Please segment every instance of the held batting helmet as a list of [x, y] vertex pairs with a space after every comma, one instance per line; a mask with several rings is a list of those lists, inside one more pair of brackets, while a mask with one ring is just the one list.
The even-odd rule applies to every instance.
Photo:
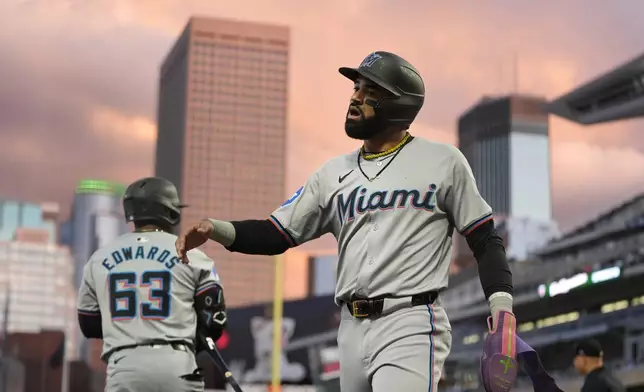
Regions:
[[423, 106], [425, 93], [424, 83], [421, 76], [414, 66], [396, 54], [383, 51], [378, 51], [370, 54], [362, 61], [358, 68], [343, 67], [338, 69], [342, 75], [355, 82], [361, 76], [389, 92], [391, 96], [383, 98], [376, 102], [366, 102], [371, 106], [373, 106], [377, 116], [391, 125], [398, 125], [409, 127]]
[[187, 206], [180, 202], [177, 189], [173, 183], [165, 179], [158, 177], [148, 177], [136, 181], [128, 186], [123, 197], [123, 204], [126, 220], [126, 222], [158, 222], [164, 225], [175, 226], [180, 222], [181, 209]]

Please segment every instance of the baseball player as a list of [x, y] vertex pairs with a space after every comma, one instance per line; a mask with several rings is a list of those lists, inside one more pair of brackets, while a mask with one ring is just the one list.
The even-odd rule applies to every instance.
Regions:
[[222, 286], [211, 259], [199, 250], [190, 251], [189, 256], [192, 262], [189, 266], [181, 263], [177, 257], [174, 245], [177, 237], [171, 233], [180, 220], [181, 205], [175, 185], [165, 179], [153, 177], [136, 181], [127, 188], [123, 202], [126, 220], [134, 223], [134, 232], [123, 235], [107, 246], [95, 252], [84, 268], [84, 275], [78, 297], [78, 318], [82, 333], [88, 338], [103, 339], [102, 360], [107, 363], [106, 392], [204, 391], [204, 382], [196, 363], [195, 354], [196, 332], [204, 333], [216, 340], [222, 333], [227, 321]]
[[[345, 130], [348, 137], [364, 141], [357, 151], [331, 159], [309, 177], [306, 183], [266, 219], [229, 222], [213, 219], [205, 220], [187, 228], [177, 240], [177, 252], [183, 262], [192, 262], [189, 251], [211, 239], [225, 246], [229, 251], [249, 254], [274, 255], [331, 232], [337, 239], [339, 256], [335, 300], [343, 311], [338, 337], [341, 371], [340, 382], [342, 391], [361, 392], [420, 392], [435, 391], [451, 346], [451, 327], [444, 309], [440, 304], [440, 293], [447, 288], [452, 249], [452, 236], [455, 230], [465, 237], [478, 263], [482, 287], [489, 304], [492, 318], [491, 335], [498, 336], [495, 323], [501, 315], [510, 317], [499, 332], [504, 333], [503, 343], [513, 342], [512, 319], [513, 285], [503, 243], [495, 231], [491, 208], [480, 195], [468, 161], [456, 147], [411, 136], [410, 127], [424, 103], [425, 87], [419, 72], [407, 61], [392, 53], [381, 51], [369, 54], [357, 68], [340, 67], [339, 72], [353, 82], [353, 91], [346, 116]], [[511, 344], [496, 354], [514, 358]]]

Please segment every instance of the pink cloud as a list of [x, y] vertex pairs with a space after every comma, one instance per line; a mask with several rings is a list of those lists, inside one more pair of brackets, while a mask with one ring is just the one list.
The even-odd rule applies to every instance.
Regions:
[[586, 143], [572, 142], [561, 142], [554, 147], [552, 153], [552, 166], [553, 196], [556, 201], [554, 214], [563, 218], [564, 228], [570, 228], [602, 213], [642, 192], [644, 188], [644, 181], [641, 176], [644, 171], [644, 156], [641, 152], [631, 148], [602, 147]]
[[[11, 0], [0, 5], [0, 55], [5, 63], [0, 71], [0, 146], [35, 146], [16, 160], [6, 153], [0, 163], [13, 174], [0, 177], [1, 183], [20, 182], [19, 191], [7, 184], [0, 191], [18, 198], [36, 194], [54, 198], [65, 206], [74, 183], [81, 177], [104, 177], [125, 182], [151, 172], [154, 146], [149, 131], [154, 119], [157, 69], [165, 53], [192, 14], [287, 24], [292, 28], [289, 109], [289, 180], [285, 195], [289, 195], [315, 168], [334, 155], [348, 152], [359, 146], [344, 135], [343, 122], [351, 86], [337, 71], [338, 66], [358, 64], [369, 51], [384, 49], [400, 53], [418, 67], [426, 81], [428, 99], [412, 133], [454, 144], [456, 117], [484, 94], [501, 94], [514, 90], [516, 54], [518, 90], [553, 98], [585, 80], [635, 55], [641, 48], [638, 39], [644, 32], [639, 19], [644, 3], [615, 4], [591, 0], [578, 0], [548, 5], [500, 0], [494, 8], [486, 4], [409, 0], [404, 7], [382, 0], [345, 2], [338, 0], [316, 3], [293, 0], [249, 0], [236, 2], [149, 0], [132, 1], [110, 0], [48, 2]], [[554, 118], [552, 124], [555, 211], [565, 222], [583, 220], [619, 195], [643, 189], [632, 174], [641, 169], [636, 165], [612, 166], [619, 155], [638, 163], [644, 150], [644, 138], [638, 130], [640, 121], [584, 129]], [[587, 202], [593, 204], [577, 208], [569, 201], [585, 192], [592, 193], [601, 181], [611, 184], [610, 190]], [[61, 168], [54, 184], [34, 151], [45, 145], [49, 164]], [[123, 137], [113, 126], [141, 129], [137, 143], [123, 143]], [[568, 178], [577, 162], [593, 162], [593, 170], [579, 170], [578, 177]], [[616, 169], [625, 176], [623, 181], [613, 182]]]

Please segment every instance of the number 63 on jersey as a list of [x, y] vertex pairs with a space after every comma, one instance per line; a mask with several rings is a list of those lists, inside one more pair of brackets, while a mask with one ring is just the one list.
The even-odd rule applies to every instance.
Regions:
[[[172, 279], [171, 273], [165, 269], [160, 271], [145, 271], [139, 274], [135, 272], [118, 272], [109, 274], [108, 279], [110, 299], [111, 320], [120, 321], [130, 320], [139, 316], [143, 319], [161, 320], [169, 317], [171, 309], [171, 298], [170, 294]], [[139, 294], [147, 289], [149, 293], [147, 298], [140, 298]]]

